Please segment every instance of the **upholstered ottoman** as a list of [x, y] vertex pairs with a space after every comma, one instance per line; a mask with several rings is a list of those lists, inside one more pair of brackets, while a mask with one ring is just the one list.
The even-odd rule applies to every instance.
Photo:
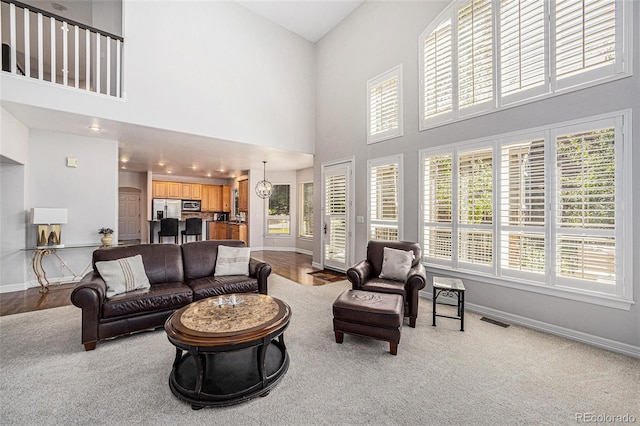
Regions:
[[400, 338], [404, 315], [404, 305], [402, 296], [398, 295], [355, 290], [345, 290], [336, 300], [333, 305], [333, 323], [336, 341], [341, 344], [345, 333], [386, 341], [390, 342], [390, 353], [397, 356], [397, 348]]

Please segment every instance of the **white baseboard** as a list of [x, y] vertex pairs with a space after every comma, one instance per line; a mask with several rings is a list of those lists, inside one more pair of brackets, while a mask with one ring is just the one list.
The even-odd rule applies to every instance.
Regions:
[[[474, 304], [469, 303], [465, 303], [465, 310], [480, 314], [498, 320], [513, 324], [576, 341], [636, 358], [640, 358], [640, 347], [608, 339], [582, 332], [516, 315]], [[432, 300], [432, 292], [421, 291], [419, 296]], [[450, 300], [455, 301], [455, 299]]]
[[312, 267], [318, 269], [324, 269], [324, 268], [323, 264], [316, 262], [312, 262]]

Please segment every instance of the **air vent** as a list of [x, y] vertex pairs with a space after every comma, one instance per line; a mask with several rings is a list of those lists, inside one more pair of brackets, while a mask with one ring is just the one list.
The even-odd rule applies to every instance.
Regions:
[[58, 3], [51, 3], [52, 6], [55, 10], [60, 11], [64, 11], [68, 8]]
[[507, 328], [511, 325], [489, 318], [485, 317], [481, 317], [481, 321], [483, 321], [499, 326], [505, 328]]

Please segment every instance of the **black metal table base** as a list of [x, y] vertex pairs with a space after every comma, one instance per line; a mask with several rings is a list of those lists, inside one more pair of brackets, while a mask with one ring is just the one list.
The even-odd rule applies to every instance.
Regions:
[[254, 346], [230, 352], [208, 353], [188, 353], [177, 347], [176, 357], [169, 380], [170, 389], [177, 398], [191, 404], [193, 410], [201, 409], [206, 406], [226, 406], [240, 403], [256, 397], [265, 397], [282, 378], [289, 368], [289, 357], [281, 335], [279, 340], [273, 340], [263, 345]]
[[[459, 320], [461, 321], [461, 326], [460, 331], [464, 331], [464, 290], [460, 291], [455, 289], [440, 289], [434, 288], [433, 295], [433, 321], [432, 325], [436, 327], [436, 317], [441, 317]], [[441, 295], [450, 297], [455, 295], [457, 298], [457, 316], [452, 316], [448, 315], [438, 314], [436, 312], [437, 298]]]

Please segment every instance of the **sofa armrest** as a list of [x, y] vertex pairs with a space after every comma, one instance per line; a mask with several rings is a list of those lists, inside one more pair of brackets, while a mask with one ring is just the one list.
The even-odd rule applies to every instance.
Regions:
[[272, 270], [271, 265], [265, 262], [261, 261], [251, 258], [249, 265], [249, 275], [257, 279], [258, 285], [258, 290], [260, 294], [268, 295], [268, 277]]
[[347, 278], [352, 284], [352, 289], [360, 289], [366, 282], [370, 277], [371, 272], [372, 268], [371, 264], [366, 260], [362, 260], [352, 267], [348, 269], [347, 274]]
[[104, 281], [97, 272], [93, 271], [85, 275], [73, 291], [71, 295], [71, 302], [76, 306], [82, 309], [82, 342], [87, 350], [95, 349], [95, 343], [99, 340], [98, 331], [98, 326], [102, 313], [102, 305], [105, 299], [106, 289], [106, 285]]

